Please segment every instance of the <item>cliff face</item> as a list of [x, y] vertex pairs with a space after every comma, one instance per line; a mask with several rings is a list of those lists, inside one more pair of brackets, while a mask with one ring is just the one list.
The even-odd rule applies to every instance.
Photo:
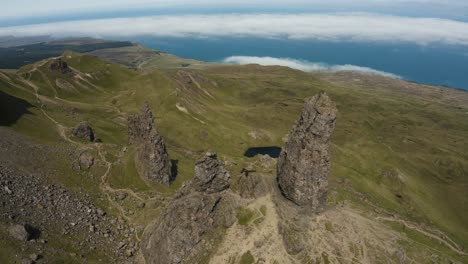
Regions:
[[143, 177], [147, 180], [151, 182], [168, 185], [172, 182], [175, 175], [172, 175], [171, 166], [171, 162], [164, 141], [162, 137], [154, 126], [153, 115], [149, 106], [146, 102], [140, 111], [141, 112], [128, 117], [128, 144], [137, 144], [137, 157], [141, 164]]
[[328, 186], [328, 177], [330, 165], [329, 150], [329, 141], [335, 126], [337, 110], [335, 105], [326, 94], [323, 92], [309, 99], [307, 99], [300, 117], [296, 122], [289, 135], [288, 140], [279, 157], [277, 170], [279, 186], [284, 196], [296, 204], [302, 206], [308, 207], [315, 211], [319, 211], [326, 203], [326, 198]]

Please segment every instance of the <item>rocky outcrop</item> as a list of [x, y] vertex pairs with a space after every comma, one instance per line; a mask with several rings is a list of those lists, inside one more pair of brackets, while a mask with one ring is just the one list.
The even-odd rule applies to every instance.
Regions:
[[217, 159], [216, 153], [212, 152], [207, 152], [204, 157], [197, 161], [195, 167], [195, 173], [194, 177], [193, 184], [196, 190], [201, 192], [212, 193], [219, 192], [228, 188], [229, 184], [230, 175], [228, 171], [224, 168], [224, 163]]
[[94, 131], [88, 122], [80, 122], [73, 130], [73, 135], [79, 138], [92, 142], [96, 140], [96, 138], [94, 132]]
[[220, 241], [225, 228], [230, 227], [235, 221], [236, 196], [228, 189], [229, 185], [227, 182], [229, 175], [222, 164], [213, 153], [208, 153], [196, 163], [197, 171], [192, 184], [182, 188], [171, 203], [165, 208], [156, 224], [146, 232], [142, 242], [142, 251], [148, 263], [168, 264], [183, 263], [207, 263], [210, 255]]
[[264, 176], [260, 175], [251, 175], [244, 169], [241, 174], [237, 179], [237, 186], [238, 192], [241, 197], [250, 199], [254, 198], [258, 198], [267, 194], [270, 190], [271, 184], [266, 180]]
[[137, 145], [137, 156], [141, 169], [141, 173], [145, 180], [155, 183], [170, 185], [174, 178], [170, 159], [163, 139], [154, 126], [153, 115], [149, 106], [146, 102], [140, 111], [141, 112], [128, 117], [128, 143]]
[[72, 72], [67, 63], [60, 58], [57, 58], [59, 59], [55, 59], [49, 66], [49, 69], [52, 71], [59, 72], [63, 74], [66, 74]]
[[325, 93], [321, 92], [313, 97], [306, 100], [303, 110], [300, 117], [289, 134], [288, 141], [282, 150], [278, 162], [277, 172], [279, 186], [284, 196], [296, 204], [302, 206], [307, 207], [315, 211], [319, 211], [326, 203], [326, 199], [328, 184], [328, 177], [330, 165], [329, 150], [330, 138], [335, 127], [337, 110], [335, 105]]
[[143, 144], [149, 141], [151, 133], [154, 129], [154, 124], [153, 115], [148, 102], [145, 102], [140, 111], [140, 113], [135, 114], [128, 116], [128, 144]]

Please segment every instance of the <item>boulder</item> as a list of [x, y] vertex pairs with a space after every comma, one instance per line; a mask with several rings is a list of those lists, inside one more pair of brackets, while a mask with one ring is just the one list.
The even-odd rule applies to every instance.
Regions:
[[328, 179], [330, 164], [329, 150], [330, 138], [335, 127], [337, 110], [335, 105], [325, 93], [321, 92], [313, 97], [306, 100], [302, 113], [289, 134], [287, 143], [282, 150], [279, 158], [277, 167], [278, 183], [282, 193], [288, 199], [298, 205], [307, 207], [315, 211], [319, 211], [325, 206], [328, 186]]
[[81, 168], [90, 169], [94, 164], [94, 157], [89, 154], [85, 153], [84, 153], [80, 155], [79, 160], [80, 170]]
[[27, 225], [23, 225], [18, 224], [11, 226], [8, 231], [9, 231], [9, 234], [14, 238], [18, 240], [24, 241], [28, 241], [31, 237], [31, 234], [29, 229]]
[[201, 192], [212, 193], [223, 191], [229, 187], [229, 182], [230, 176], [229, 172], [225, 168], [223, 162], [217, 159], [216, 153], [212, 152], [207, 152], [204, 157], [197, 161], [195, 165], [195, 173], [193, 181], [193, 184], [196, 190]]
[[93, 142], [95, 139], [95, 135], [93, 130], [89, 123], [85, 122], [80, 122], [73, 130], [73, 135], [79, 138], [84, 139], [88, 141]]

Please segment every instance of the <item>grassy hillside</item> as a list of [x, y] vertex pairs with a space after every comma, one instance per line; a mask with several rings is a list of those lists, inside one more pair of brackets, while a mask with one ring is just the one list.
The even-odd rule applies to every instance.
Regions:
[[[206, 151], [213, 148], [227, 164], [232, 175], [239, 175], [242, 167], [255, 166], [255, 158], [243, 157], [244, 152], [250, 147], [283, 146], [285, 137], [301, 111], [304, 99], [324, 90], [336, 102], [339, 112], [336, 129], [332, 141], [332, 155], [330, 180], [331, 206], [347, 201], [367, 212], [375, 211], [385, 215], [393, 215], [402, 220], [418, 224], [425, 229], [444, 233], [458, 245], [468, 245], [468, 122], [468, 93], [446, 88], [418, 85], [378, 76], [355, 74], [310, 74], [283, 67], [241, 66], [214, 66], [203, 69], [174, 69], [173, 64], [163, 61], [156, 70], [134, 71], [90, 56], [67, 52], [63, 57], [76, 73], [72, 75], [50, 72], [47, 60], [23, 67], [18, 73], [0, 73], [1, 116], [6, 117], [1, 124], [30, 137], [32, 141], [50, 145], [65, 144], [56, 123], [65, 128], [71, 128], [81, 121], [88, 121], [102, 140], [108, 158], [114, 165], [108, 176], [109, 187], [117, 189], [128, 188], [152, 201], [154, 196], [169, 196], [193, 176], [193, 163]], [[138, 176], [132, 146], [124, 154], [120, 150], [127, 145], [126, 124], [127, 115], [138, 110], [144, 101], [148, 101], [153, 110], [157, 127], [165, 139], [171, 158], [178, 164], [178, 173], [175, 183], [169, 187], [148, 185]], [[455, 260], [468, 261], [467, 257], [456, 253], [438, 241], [394, 223], [388, 223], [392, 229], [406, 234], [412, 243], [401, 243], [410, 252], [417, 252], [419, 248], [435, 248], [437, 253]], [[159, 209], [135, 210], [135, 204], [122, 204], [123, 208], [132, 209], [131, 220], [143, 226], [149, 222], [159, 213]], [[64, 178], [53, 179], [77, 189], [87, 185]]]

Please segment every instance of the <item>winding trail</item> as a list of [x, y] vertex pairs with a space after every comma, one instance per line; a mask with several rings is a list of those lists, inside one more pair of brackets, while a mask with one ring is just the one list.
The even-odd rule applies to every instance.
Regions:
[[461, 247], [452, 240], [446, 235], [444, 234], [439, 230], [436, 231], [440, 233], [440, 235], [437, 235], [432, 233], [425, 230], [419, 226], [413, 223], [411, 223], [405, 220], [394, 217], [384, 217], [378, 216], [375, 220], [380, 220], [399, 223], [410, 229], [414, 230], [428, 237], [435, 239], [444, 244], [448, 247], [453, 251], [461, 255], [468, 255], [467, 253], [461, 250]]
[[[104, 174], [100, 177], [101, 179], [99, 186], [100, 190], [104, 193], [107, 198], [108, 202], [115, 208], [119, 211], [119, 215], [123, 218], [129, 223], [132, 222], [130, 217], [126, 215], [125, 208], [113, 199], [112, 194], [120, 192], [124, 192], [127, 194], [140, 201], [148, 200], [146, 198], [141, 196], [130, 189], [113, 189], [108, 182], [108, 178], [113, 165], [113, 163], [108, 161], [105, 156], [104, 152], [102, 149], [105, 144], [101, 143], [94, 143], [93, 146], [97, 151], [99, 158], [106, 166], [106, 170]], [[69, 128], [61, 124], [47, 113], [42, 106], [42, 101], [39, 94], [39, 87], [32, 82], [28, 79], [25, 79], [24, 82], [33, 89], [36, 100], [39, 105], [38, 109], [39, 109], [46, 118], [56, 125], [59, 134], [61, 138], [68, 142], [79, 146], [84, 144], [73, 140], [67, 135]], [[30, 70], [26, 73], [30, 73], [29, 78], [34, 71], [48, 62], [48, 60], [44, 60], [34, 65], [33, 69]], [[142, 240], [135, 232], [135, 236], [138, 241]], [[119, 153], [119, 158], [123, 156], [123, 152], [121, 150]], [[55, 99], [62, 100], [55, 94]], [[121, 115], [120, 110], [118, 115]]]

